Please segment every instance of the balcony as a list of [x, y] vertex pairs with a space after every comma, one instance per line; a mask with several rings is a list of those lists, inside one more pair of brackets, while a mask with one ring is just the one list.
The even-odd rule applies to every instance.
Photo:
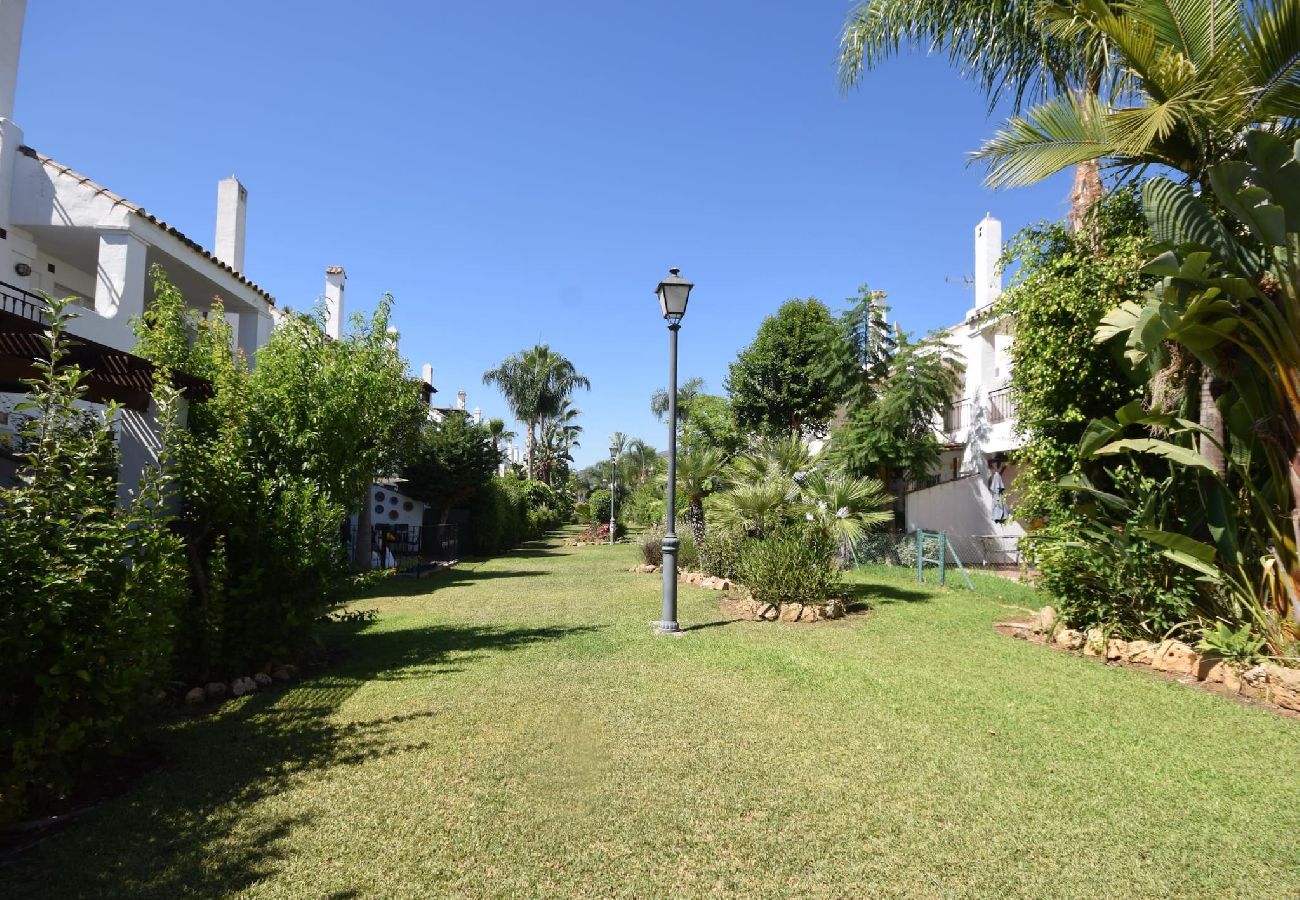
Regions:
[[1010, 386], [993, 391], [989, 395], [989, 420], [992, 425], [1013, 420], [1015, 416], [1015, 408]]
[[961, 434], [968, 426], [970, 419], [971, 401], [967, 398], [950, 405], [944, 413], [943, 418], [943, 435], [948, 442], [954, 443], [960, 440]]

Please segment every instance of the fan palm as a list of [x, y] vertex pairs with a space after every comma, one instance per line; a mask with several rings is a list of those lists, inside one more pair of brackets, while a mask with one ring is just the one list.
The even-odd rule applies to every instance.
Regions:
[[[856, 85], [864, 71], [872, 69], [907, 45], [944, 53], [963, 75], [975, 79], [989, 99], [990, 108], [1008, 93], [1017, 112], [1024, 101], [1037, 102], [1059, 95], [1094, 96], [1103, 86], [1110, 70], [1109, 49], [1106, 40], [1066, 38], [1044, 30], [1037, 14], [1037, 0], [864, 0], [852, 10], [841, 31], [839, 70], [844, 86]], [[1076, 169], [1072, 200], [1071, 222], [1078, 228], [1086, 211], [1102, 193], [1097, 164], [1083, 158]]]
[[703, 539], [705, 528], [705, 519], [703, 499], [713, 488], [716, 477], [722, 468], [723, 460], [720, 452], [712, 448], [704, 448], [684, 454], [678, 459], [676, 472], [677, 488], [687, 500], [687, 519], [697, 544]]
[[890, 523], [893, 519], [893, 498], [879, 480], [866, 478], [852, 478], [840, 473], [830, 474], [815, 472], [802, 485], [802, 499], [807, 512], [814, 522], [835, 540], [842, 549], [855, 545], [874, 527]]

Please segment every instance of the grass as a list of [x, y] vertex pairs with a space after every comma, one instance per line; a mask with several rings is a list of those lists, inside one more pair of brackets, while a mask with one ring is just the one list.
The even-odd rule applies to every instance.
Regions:
[[817, 626], [724, 622], [714, 592], [683, 587], [680, 619], [693, 629], [683, 638], [653, 638], [647, 624], [658, 617], [658, 579], [629, 573], [634, 547], [566, 548], [553, 541], [418, 582], [391, 582], [355, 606], [381, 611], [370, 624], [330, 626], [353, 652], [325, 675], [227, 704], [219, 714], [181, 724], [169, 735], [171, 764], [126, 795], [110, 801], [0, 876], [3, 897], [180, 897], [649, 896], [682, 895], [935, 897], [1296, 896], [1300, 893], [1300, 728], [1292, 721], [1131, 670], [1113, 669], [994, 634], [990, 623], [1037, 600], [1029, 589], [994, 578], [980, 580], [978, 594], [915, 585], [903, 572], [873, 571], [859, 581], [872, 613]]

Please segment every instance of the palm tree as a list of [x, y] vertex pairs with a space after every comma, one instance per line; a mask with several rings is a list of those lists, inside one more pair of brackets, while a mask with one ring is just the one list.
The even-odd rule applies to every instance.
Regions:
[[515, 418], [527, 424], [526, 445], [528, 478], [533, 478], [535, 449], [539, 428], [547, 419], [560, 413], [564, 404], [577, 388], [590, 389], [590, 380], [578, 373], [572, 363], [562, 355], [551, 350], [547, 345], [540, 344], [528, 350], [511, 355], [497, 367], [484, 373], [482, 382], [499, 387]]
[[839, 544], [842, 559], [870, 529], [893, 522], [893, 499], [882, 483], [875, 479], [852, 478], [842, 473], [827, 474], [823, 472], [815, 472], [805, 482], [802, 489], [802, 498], [808, 516]]
[[[1060, 96], [1013, 118], [974, 155], [990, 164], [989, 182], [995, 186], [1030, 185], [1074, 163], [1105, 160], [1124, 171], [1137, 172], [1155, 164], [1180, 172], [1204, 197], [1214, 198], [1209, 171], [1218, 163], [1245, 158], [1245, 133], [1260, 128], [1291, 144], [1300, 134], [1300, 0], [1252, 3], [1235, 0], [1205, 0], [1176, 4], [1153, 0], [1133, 0], [1116, 10], [1100, 0], [1077, 0], [1076, 4], [1044, 6], [1044, 20], [1058, 40], [1105, 41], [1114, 47], [1122, 88], [1107, 106], [1095, 97]], [[1188, 375], [1199, 386], [1198, 419], [1206, 435], [1199, 448], [1221, 477], [1227, 473], [1226, 430], [1218, 402], [1225, 389], [1214, 365], [1196, 365]]]
[[[976, 80], [993, 106], [1008, 94], [1017, 112], [1025, 101], [1040, 101], [1056, 95], [1094, 96], [1102, 89], [1110, 71], [1108, 44], [1103, 40], [1080, 40], [1047, 33], [1038, 17], [1039, 0], [863, 0], [852, 10], [841, 31], [839, 69], [842, 83], [847, 87], [857, 84], [863, 72], [874, 68], [906, 46], [944, 52], [961, 73]], [[1102, 194], [1099, 171], [1094, 161], [1079, 159], [1071, 196], [1071, 223], [1076, 230], [1082, 226], [1085, 212]]]
[[1103, 42], [1112, 49], [1118, 71], [1108, 105], [1095, 96], [1064, 95], [1052, 98], [1013, 118], [974, 155], [990, 163], [989, 183], [994, 186], [1030, 185], [1075, 163], [1106, 161], [1130, 173], [1154, 165], [1175, 169], [1205, 192], [1210, 167], [1223, 160], [1244, 158], [1244, 133], [1256, 127], [1272, 132], [1289, 143], [1300, 137], [1300, 0], [1275, 0], [1266, 4], [1233, 0], [1168, 3], [1163, 0], [1136, 0], [1114, 7], [1099, 0], [1078, 0], [1070, 5], [1048, 4], [1042, 7], [1042, 21], [1052, 41]]
[[677, 462], [677, 488], [687, 499], [687, 519], [697, 545], [704, 539], [705, 521], [703, 498], [713, 489], [715, 480], [723, 465], [722, 453], [713, 448], [705, 448], [681, 455]]
[[660, 460], [658, 453], [653, 446], [640, 439], [633, 439], [628, 444], [623, 457], [629, 476], [626, 480], [629, 485], [629, 489], [646, 481], [658, 471]]
[[492, 441], [493, 449], [499, 452], [501, 441], [509, 441], [517, 436], [515, 432], [508, 429], [504, 420], [500, 418], [493, 418], [488, 420], [487, 425], [488, 432]]
[[[678, 387], [677, 414], [679, 426], [689, 420], [692, 403], [696, 397], [704, 393], [705, 383], [700, 377], [691, 377]], [[650, 407], [652, 413], [662, 422], [668, 411], [670, 398], [667, 389], [662, 388], [655, 391], [651, 398]]]

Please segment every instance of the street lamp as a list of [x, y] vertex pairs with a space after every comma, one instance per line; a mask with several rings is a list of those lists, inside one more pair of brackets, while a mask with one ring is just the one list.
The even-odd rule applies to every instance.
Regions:
[[670, 268], [669, 275], [660, 282], [656, 290], [664, 319], [668, 321], [669, 337], [669, 350], [668, 415], [669, 431], [666, 502], [666, 529], [662, 544], [663, 593], [662, 620], [657, 624], [656, 633], [673, 634], [681, 631], [677, 621], [677, 563], [679, 542], [675, 531], [677, 407], [677, 339], [681, 321], [685, 314], [689, 297], [693, 284], [680, 277], [679, 268]]
[[611, 506], [610, 515], [610, 545], [613, 546], [615, 542], [615, 507], [617, 464], [620, 447], [616, 437], [611, 437], [610, 449], [611, 467], [611, 486], [610, 491], [611, 497], [610, 502]]

